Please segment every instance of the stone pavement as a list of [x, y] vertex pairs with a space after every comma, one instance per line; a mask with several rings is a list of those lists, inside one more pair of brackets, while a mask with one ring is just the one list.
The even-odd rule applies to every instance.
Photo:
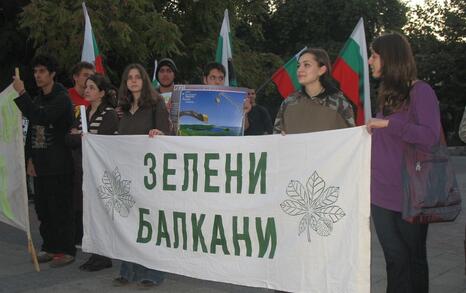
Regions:
[[[51, 269], [46, 265], [42, 265], [40, 274], [35, 272], [27, 252], [26, 238], [24, 233], [0, 222], [0, 292], [54, 292], [58, 293], [65, 292], [135, 292], [140, 291], [134, 286], [119, 288], [112, 287], [111, 280], [118, 275], [119, 262], [115, 260], [113, 268], [94, 273], [82, 272], [78, 268], [89, 256], [79, 251], [76, 262], [66, 267], [58, 269]], [[466, 293], [466, 284], [464, 246], [466, 214], [464, 210], [455, 222], [451, 223], [434, 224], [429, 227], [428, 244], [428, 256], [430, 271], [430, 293]], [[161, 292], [194, 292], [205, 293], [242, 292], [248, 293], [274, 292], [270, 290], [246, 287], [194, 279], [178, 275], [168, 274], [165, 282], [154, 290]], [[374, 233], [372, 233], [371, 293], [384, 293], [386, 282], [383, 253]], [[463, 211], [466, 206], [466, 156], [461, 156], [452, 157], [454, 163], [463, 197]], [[36, 246], [40, 243], [36, 217], [31, 206], [31, 211], [32, 231]]]

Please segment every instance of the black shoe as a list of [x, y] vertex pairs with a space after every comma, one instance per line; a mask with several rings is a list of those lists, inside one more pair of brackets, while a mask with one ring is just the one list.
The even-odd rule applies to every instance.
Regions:
[[95, 259], [94, 255], [91, 255], [90, 257], [85, 263], [80, 266], [79, 267], [80, 270], [86, 271], [89, 269], [86, 269], [96, 261], [96, 257]]
[[87, 266], [86, 267], [84, 270], [86, 271], [93, 272], [102, 270], [107, 268], [111, 268], [112, 267], [112, 263], [111, 260], [107, 259], [109, 260], [98, 260], [94, 262]]
[[37, 259], [39, 263], [43, 263], [52, 261], [54, 257], [54, 254], [43, 251], [40, 251], [37, 255]]
[[113, 286], [117, 287], [121, 287], [125, 286], [129, 284], [129, 281], [127, 279], [120, 276], [120, 277], [114, 279], [112, 283], [113, 283]]
[[149, 280], [143, 280], [137, 284], [137, 288], [141, 290], [147, 290], [154, 287], [159, 286], [163, 281], [163, 279], [157, 282], [156, 282]]

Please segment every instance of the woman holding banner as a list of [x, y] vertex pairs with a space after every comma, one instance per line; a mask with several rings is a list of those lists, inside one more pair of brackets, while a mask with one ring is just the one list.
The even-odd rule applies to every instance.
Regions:
[[[126, 67], [122, 76], [119, 92], [119, 106], [122, 112], [118, 133], [121, 135], [140, 135], [147, 134], [151, 137], [170, 133], [170, 127], [169, 114], [165, 105], [164, 99], [156, 93], [152, 86], [148, 75], [144, 68], [139, 64], [131, 64]], [[128, 284], [133, 281], [139, 282], [138, 286], [142, 288], [148, 288], [159, 285], [164, 279], [164, 272], [150, 269], [138, 264], [125, 261], [122, 261], [120, 269], [120, 276], [113, 281], [115, 286], [123, 286]]]
[[299, 57], [297, 73], [298, 79], [303, 89], [290, 95], [282, 104], [276, 118], [274, 128], [274, 133], [290, 134], [297, 133], [303, 133], [344, 128], [355, 126], [353, 107], [335, 85], [334, 81], [330, 74], [331, 69], [330, 60], [325, 50], [321, 49], [310, 48], [302, 52]]
[[[116, 93], [112, 86], [106, 77], [100, 74], [93, 74], [85, 81], [84, 99], [90, 103], [86, 111], [88, 128], [88, 132], [94, 134], [112, 135], [117, 133], [118, 125], [118, 118], [114, 109], [116, 105]], [[85, 263], [79, 267], [80, 270], [87, 271], [98, 271], [112, 266], [111, 259], [100, 255], [93, 254]], [[75, 127], [71, 129], [71, 133], [67, 138], [67, 144], [72, 148], [79, 148], [79, 154], [81, 154], [81, 130], [80, 117], [78, 117]], [[82, 213], [82, 185], [76, 190], [80, 190], [79, 194], [75, 194], [75, 208], [80, 208]], [[82, 168], [82, 159], [80, 155], [76, 163]]]
[[387, 274], [387, 292], [407, 293], [428, 292], [429, 285], [427, 255], [426, 250], [427, 224], [412, 224], [403, 220], [401, 214], [403, 198], [402, 183], [402, 167], [403, 147], [405, 143], [415, 144], [421, 147], [429, 148], [439, 141], [441, 124], [438, 100], [432, 88], [425, 82], [417, 80], [417, 69], [410, 45], [404, 36], [397, 33], [391, 33], [380, 36], [373, 41], [369, 61], [373, 77], [381, 80], [378, 92], [378, 112], [376, 118], [369, 120], [366, 125], [368, 130], [372, 135], [372, 150], [371, 199], [371, 212], [377, 235], [385, 255]]

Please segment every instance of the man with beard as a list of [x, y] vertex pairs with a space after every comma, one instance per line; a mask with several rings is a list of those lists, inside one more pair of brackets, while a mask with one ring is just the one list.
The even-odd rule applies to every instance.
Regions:
[[72, 104], [65, 87], [54, 81], [58, 65], [54, 58], [44, 55], [39, 55], [33, 59], [32, 65], [37, 86], [40, 90], [39, 95], [32, 99], [25, 89], [23, 81], [15, 76], [13, 86], [20, 96], [14, 100], [24, 116], [30, 121], [26, 146], [27, 170], [28, 175], [35, 177], [35, 195], [34, 199], [35, 207], [40, 223], [39, 229], [43, 242], [41, 251], [38, 255], [39, 262], [50, 262], [50, 267], [60, 267], [72, 263], [76, 252], [74, 244], [73, 201], [72, 191], [73, 183], [73, 164], [70, 149], [65, 146], [65, 137], [69, 131], [73, 120], [73, 113]]
[[161, 94], [167, 104], [169, 104], [170, 99], [174, 88], [174, 83], [176, 76], [177, 68], [173, 60], [169, 58], [165, 58], [160, 61], [156, 69], [156, 75], [155, 73], [156, 78], [159, 83], [159, 87], [156, 88], [156, 91]]

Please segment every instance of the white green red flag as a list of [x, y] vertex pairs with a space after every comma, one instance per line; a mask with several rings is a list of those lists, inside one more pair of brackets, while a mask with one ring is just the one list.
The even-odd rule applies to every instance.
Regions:
[[85, 3], [83, 2], [82, 4], [85, 21], [85, 31], [83, 47], [81, 61], [89, 62], [95, 64], [96, 72], [104, 74], [105, 72], [103, 65], [102, 56], [99, 51], [93, 31], [90, 19], [87, 10]]
[[25, 231], [29, 234], [30, 230], [26, 181], [24, 151], [21, 113], [13, 101], [19, 94], [14, 90], [12, 85], [11, 85], [0, 93], [0, 222], [2, 222]]
[[152, 84], [153, 88], [157, 88], [159, 86], [159, 82], [158, 82], [156, 74], [157, 74], [157, 70], [158, 62], [156, 58], [154, 61], [154, 70], [152, 80]]
[[353, 102], [356, 107], [356, 125], [363, 125], [372, 116], [371, 111], [371, 107], [370, 94], [367, 49], [366, 42], [363, 19], [361, 17], [358, 23], [352, 33], [350, 37], [342, 49], [333, 66], [332, 75], [340, 84], [340, 88], [347, 98]]
[[220, 63], [224, 66], [226, 71], [225, 82], [224, 86], [237, 86], [236, 76], [235, 75], [232, 60], [232, 40], [230, 28], [230, 23], [228, 13], [228, 9], [225, 9], [224, 16], [218, 41], [216, 53], [216, 62]]
[[299, 56], [303, 51], [307, 49], [307, 47], [305, 47], [291, 58], [286, 64], [281, 67], [273, 74], [271, 79], [275, 84], [280, 94], [285, 99], [292, 93], [298, 90], [300, 87], [297, 76], [297, 67]]

